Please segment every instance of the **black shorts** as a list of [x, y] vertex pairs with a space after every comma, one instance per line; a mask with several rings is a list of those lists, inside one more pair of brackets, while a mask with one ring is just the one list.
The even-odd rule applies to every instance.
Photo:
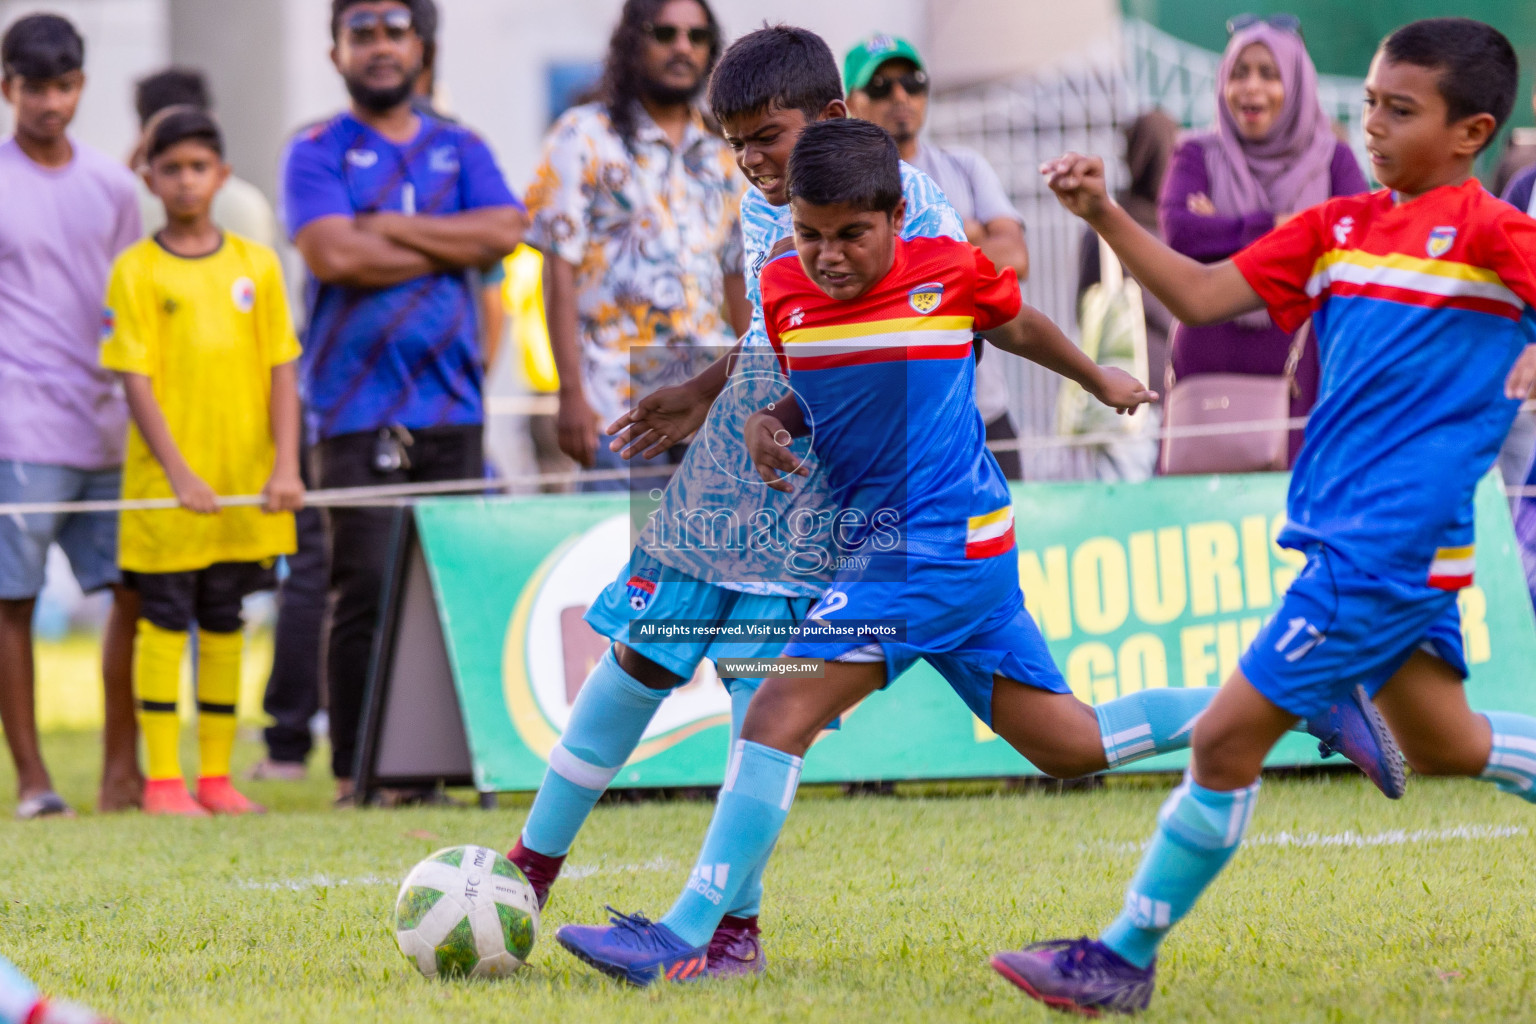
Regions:
[[197, 627], [213, 633], [232, 633], [242, 628], [242, 603], [245, 596], [259, 591], [274, 589], [276, 585], [275, 563], [224, 562], [199, 570], [165, 573], [123, 572], [124, 583], [141, 596], [141, 617], [162, 629], [181, 632]]

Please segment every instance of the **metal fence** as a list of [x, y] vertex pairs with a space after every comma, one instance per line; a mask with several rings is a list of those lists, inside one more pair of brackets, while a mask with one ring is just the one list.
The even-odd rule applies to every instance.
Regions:
[[[1221, 55], [1187, 44], [1137, 19], [1124, 21], [1120, 57], [1087, 62], [1028, 79], [979, 85], [934, 96], [927, 123], [935, 143], [975, 148], [996, 170], [1025, 221], [1032, 270], [1023, 290], [1026, 299], [1075, 336], [1077, 329], [1076, 295], [1085, 226], [1062, 209], [1038, 173], [1039, 163], [1069, 150], [1105, 156], [1109, 188], [1114, 191], [1126, 176], [1123, 128], [1139, 113], [1159, 106], [1186, 126], [1206, 126], [1215, 119], [1216, 73]], [[1023, 360], [1009, 359], [1006, 372], [1014, 420], [1026, 439], [1053, 435], [1059, 377]], [[1361, 80], [1320, 75], [1320, 91], [1324, 107], [1359, 148]], [[1022, 451], [1026, 479], [1081, 479], [1090, 475], [1087, 452], [1067, 448]]]

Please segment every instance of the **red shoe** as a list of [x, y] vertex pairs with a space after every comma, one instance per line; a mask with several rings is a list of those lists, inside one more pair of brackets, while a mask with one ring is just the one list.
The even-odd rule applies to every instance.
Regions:
[[145, 785], [143, 811], [150, 815], [201, 817], [209, 816], [210, 812], [192, 798], [181, 779], [148, 780]]
[[558, 876], [566, 857], [549, 857], [526, 848], [520, 836], [517, 843], [507, 856], [510, 861], [523, 871], [535, 893], [539, 908], [543, 909], [547, 901], [550, 889]]
[[263, 806], [250, 800], [233, 787], [228, 776], [198, 777], [196, 802], [212, 814], [223, 815], [262, 814], [267, 811]]

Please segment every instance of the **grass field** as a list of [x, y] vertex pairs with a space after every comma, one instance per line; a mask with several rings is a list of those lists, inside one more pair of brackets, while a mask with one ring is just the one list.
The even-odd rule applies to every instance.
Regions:
[[[500, 983], [445, 984], [423, 981], [396, 952], [388, 922], [397, 883], [411, 864], [435, 848], [468, 841], [505, 849], [522, 821], [527, 801], [506, 798], [497, 812], [461, 809], [332, 812], [318, 764], [310, 783], [250, 785], [275, 812], [262, 820], [162, 821], [130, 815], [28, 823], [11, 822], [13, 779], [0, 772], [0, 948], [46, 987], [117, 1012], [127, 1022], [360, 1024], [364, 1022], [691, 1022], [820, 1020], [898, 1022], [1060, 1020], [1021, 998], [985, 965], [993, 949], [1095, 929], [1113, 915], [1169, 779], [1125, 780], [1091, 791], [1008, 790], [990, 786], [925, 787], [894, 797], [852, 798], [812, 788], [797, 802], [768, 879], [769, 974], [761, 980], [623, 990], [570, 958], [548, 936], [560, 923], [600, 921], [604, 903], [660, 915], [686, 873], [711, 810], [708, 802], [605, 805], [598, 809], [557, 888], [529, 969]], [[1413, 780], [1406, 800], [1391, 806], [1355, 776], [1268, 779], [1245, 848], [1167, 947], [1149, 1021], [1529, 1021], [1536, 1012], [1536, 973], [1530, 954], [1536, 899], [1536, 808], [1476, 783]], [[100, 758], [92, 733], [59, 733], [45, 741], [65, 796], [88, 807]], [[243, 741], [237, 763], [252, 763], [260, 748]]]

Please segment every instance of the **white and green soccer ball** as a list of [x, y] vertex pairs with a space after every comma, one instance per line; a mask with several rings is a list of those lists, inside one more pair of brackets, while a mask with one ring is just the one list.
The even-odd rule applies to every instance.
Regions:
[[439, 850], [415, 866], [402, 883], [395, 906], [394, 927], [400, 951], [427, 977], [503, 977], [516, 971], [529, 958], [539, 930], [539, 911], [534, 891], [521, 870], [501, 854], [484, 847], [468, 845]]

